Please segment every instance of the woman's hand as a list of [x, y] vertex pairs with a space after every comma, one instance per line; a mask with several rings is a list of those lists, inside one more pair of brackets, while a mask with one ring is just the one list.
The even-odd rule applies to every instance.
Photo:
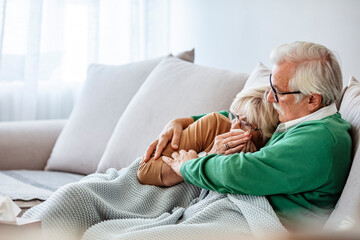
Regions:
[[140, 164], [141, 164], [148, 161], [155, 150], [155, 152], [154, 159], [158, 159], [166, 146], [171, 140], [171, 147], [175, 150], [177, 150], [179, 146], [182, 133], [183, 129], [184, 129], [194, 122], [193, 118], [191, 117], [187, 117], [189, 118], [180, 118], [172, 120], [166, 125], [159, 136], [155, 141], [150, 144], [146, 151]]
[[240, 151], [246, 153], [248, 152], [251, 152], [252, 153], [257, 151], [257, 147], [256, 146], [251, 139], [246, 143], [246, 144], [244, 148]]
[[215, 141], [213, 146], [209, 153], [207, 154], [214, 154], [212, 153], [226, 155], [241, 152], [247, 144], [251, 137], [249, 132], [228, 132], [223, 134], [222, 134], [215, 137]]

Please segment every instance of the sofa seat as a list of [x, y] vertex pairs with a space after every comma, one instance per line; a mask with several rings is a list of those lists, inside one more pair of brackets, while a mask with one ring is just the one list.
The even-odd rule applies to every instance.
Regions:
[[0, 182], [5, 184], [1, 186], [0, 191], [0, 195], [6, 195], [10, 197], [22, 210], [21, 214], [31, 207], [36, 205], [47, 199], [60, 187], [73, 182], [77, 182], [84, 177], [84, 175], [64, 172], [53, 171], [31, 170], [0, 170]]

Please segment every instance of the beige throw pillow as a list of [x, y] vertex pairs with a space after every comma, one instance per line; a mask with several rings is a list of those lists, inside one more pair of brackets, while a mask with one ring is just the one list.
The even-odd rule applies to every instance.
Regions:
[[272, 71], [262, 63], [260, 62], [259, 62], [250, 75], [249, 78], [245, 84], [244, 89], [251, 87], [255, 87], [256, 86], [266, 84], [264, 85], [269, 85], [269, 77]]
[[[94, 64], [89, 66], [87, 74], [87, 79], [77, 103], [66, 125], [57, 140], [47, 164], [45, 170], [54, 170], [71, 172], [83, 174], [94, 173], [117, 123], [120, 117], [134, 95], [151, 72], [164, 57], [154, 59], [138, 62], [117, 66]], [[193, 62], [194, 56], [194, 50], [182, 53], [179, 56]]]
[[248, 77], [247, 73], [238, 73], [201, 66], [182, 61], [176, 58], [168, 57], [159, 64], [149, 76], [132, 100], [121, 117], [110, 140], [105, 152], [99, 164], [97, 171], [103, 172], [112, 167], [118, 169], [128, 166], [132, 162], [138, 157], [142, 156], [149, 144], [155, 140], [167, 122], [174, 118], [188, 116], [222, 110], [227, 110], [236, 94], [242, 89]]

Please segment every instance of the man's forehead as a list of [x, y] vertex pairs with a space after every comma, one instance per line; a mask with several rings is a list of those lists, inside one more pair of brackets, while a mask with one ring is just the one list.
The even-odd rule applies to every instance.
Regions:
[[292, 65], [288, 63], [282, 63], [284, 64], [275, 65], [273, 66], [272, 73], [272, 84], [278, 88], [281, 88], [288, 87], [289, 80], [290, 80], [293, 74], [292, 71]]

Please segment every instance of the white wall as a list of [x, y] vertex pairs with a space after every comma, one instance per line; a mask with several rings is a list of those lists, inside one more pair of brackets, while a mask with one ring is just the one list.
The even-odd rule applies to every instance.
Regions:
[[265, 65], [271, 66], [269, 55], [272, 49], [279, 44], [301, 40], [317, 42], [326, 46], [335, 52], [342, 66], [345, 85], [351, 75], [360, 80], [360, 0], [354, 0], [172, 0], [171, 15], [171, 51], [176, 52], [195, 47], [196, 64], [211, 66], [237, 71], [251, 72], [258, 61], [262, 61]]

